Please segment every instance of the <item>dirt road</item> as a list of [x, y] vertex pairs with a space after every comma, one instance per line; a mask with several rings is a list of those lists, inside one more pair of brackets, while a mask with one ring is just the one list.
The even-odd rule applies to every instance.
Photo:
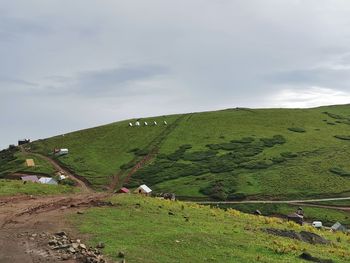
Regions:
[[88, 181], [84, 178], [78, 175], [73, 173], [61, 165], [55, 160], [44, 155], [27, 151], [23, 146], [18, 147], [22, 153], [26, 154], [30, 154], [36, 156], [40, 159], [42, 159], [48, 162], [54, 167], [57, 172], [60, 172], [68, 176], [77, 183], [77, 184], [81, 189], [82, 192], [91, 193], [93, 192]]
[[[107, 194], [97, 193], [84, 193], [78, 194], [61, 196], [41, 197], [18, 196], [16, 197], [4, 197], [0, 198], [0, 263], [7, 263], [63, 262], [58, 253], [49, 249], [48, 242], [50, 234], [62, 231], [70, 233], [74, 235], [75, 231], [71, 228], [66, 220], [66, 215], [70, 213], [75, 213], [78, 211], [82, 211], [88, 207], [105, 205], [105, 202], [100, 201], [108, 196]], [[64, 262], [77, 262], [73, 260]]]

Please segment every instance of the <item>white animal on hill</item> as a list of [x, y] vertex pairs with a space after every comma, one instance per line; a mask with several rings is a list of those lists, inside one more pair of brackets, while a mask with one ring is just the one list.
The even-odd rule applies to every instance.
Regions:
[[129, 126], [130, 127], [134, 126], [133, 125], [130, 121]]
[[136, 126], [140, 126], [140, 122], [138, 120], [135, 124]]
[[148, 123], [146, 122], [143, 123], [145, 124], [143, 125], [148, 126]]
[[167, 125], [167, 121], [164, 121], [164, 124]]
[[158, 122], [154, 121], [154, 125], [157, 125], [157, 123]]

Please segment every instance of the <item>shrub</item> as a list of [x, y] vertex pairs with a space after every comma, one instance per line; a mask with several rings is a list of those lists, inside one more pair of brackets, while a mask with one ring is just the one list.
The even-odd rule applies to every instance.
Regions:
[[274, 157], [270, 160], [274, 163], [281, 163], [285, 161], [287, 160], [283, 157]]
[[288, 152], [284, 152], [280, 154], [282, 157], [289, 158], [294, 158], [298, 156], [298, 154], [296, 153]]
[[238, 201], [246, 199], [246, 195], [242, 193], [234, 193], [236, 194], [232, 194], [228, 195], [227, 199], [231, 201], [235, 201], [236, 200]]
[[241, 144], [252, 143], [254, 140], [254, 138], [250, 137], [245, 137], [239, 140], [233, 140], [230, 142], [237, 143], [243, 143]]
[[216, 155], [217, 153], [217, 151], [209, 150], [207, 151], [200, 151], [189, 153], [184, 154], [183, 159], [189, 161], [197, 161], [206, 160]]
[[338, 167], [332, 167], [334, 168], [330, 168], [329, 171], [335, 174], [342, 176], [350, 176], [350, 172], [348, 172]]
[[334, 137], [338, 139], [345, 140], [350, 140], [350, 136], [346, 135], [335, 135]]
[[286, 140], [282, 135], [276, 135], [271, 138], [263, 138], [259, 140], [263, 142], [265, 147], [272, 147], [276, 145], [277, 144], [283, 144], [287, 141]]
[[298, 127], [291, 127], [289, 128], [288, 129], [288, 130], [293, 132], [302, 133], [306, 132], [306, 130], [302, 128]]

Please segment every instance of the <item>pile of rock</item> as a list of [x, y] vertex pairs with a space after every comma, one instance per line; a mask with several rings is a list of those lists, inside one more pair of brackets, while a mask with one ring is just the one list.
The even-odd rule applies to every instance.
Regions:
[[51, 236], [49, 241], [47, 242], [51, 249], [56, 251], [61, 254], [61, 259], [64, 260], [74, 259], [80, 262], [85, 263], [106, 263], [106, 261], [103, 257], [99, 249], [104, 248], [104, 245], [101, 241], [96, 248], [89, 247], [89, 248], [78, 239], [71, 239], [63, 230]]

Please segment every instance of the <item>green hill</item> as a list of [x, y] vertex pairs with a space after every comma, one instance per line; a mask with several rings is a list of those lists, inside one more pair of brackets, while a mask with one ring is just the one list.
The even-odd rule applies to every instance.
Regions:
[[[140, 119], [141, 125], [145, 121], [151, 124], [157, 120], [158, 126], [152, 125], [136, 127], [129, 127], [129, 122], [135, 123], [136, 119], [119, 122], [95, 128], [79, 131], [34, 142], [29, 145], [31, 151], [50, 156], [54, 148], [69, 148], [70, 154], [58, 158], [59, 162], [76, 173], [88, 179], [96, 189], [102, 189], [110, 185], [113, 178], [118, 178], [116, 186], [124, 185], [132, 187], [144, 182], [157, 192], [175, 192], [178, 196], [201, 198], [231, 199], [254, 198], [292, 198], [340, 196], [350, 193], [350, 164], [349, 160], [350, 148], [350, 105], [343, 105], [306, 109], [248, 109], [240, 108], [209, 112], [184, 114]], [[141, 169], [132, 169], [141, 161]], [[6, 173], [1, 165], [0, 174]], [[169, 125], [162, 124], [165, 119]]]

